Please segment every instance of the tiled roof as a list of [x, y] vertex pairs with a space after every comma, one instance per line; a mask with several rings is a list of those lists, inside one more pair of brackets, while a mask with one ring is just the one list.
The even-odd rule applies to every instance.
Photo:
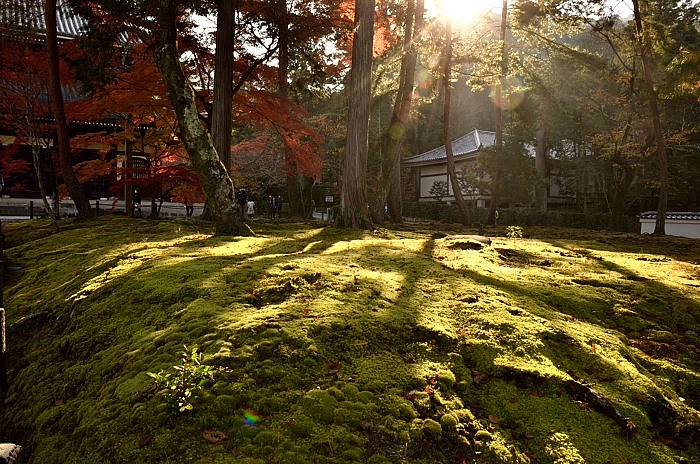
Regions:
[[[455, 158], [465, 157], [465, 156], [476, 153], [480, 149], [484, 147], [491, 147], [495, 145], [495, 132], [478, 130], [475, 130], [459, 138], [452, 141], [453, 154]], [[445, 145], [421, 154], [403, 159], [402, 164], [408, 166], [413, 166], [425, 164], [430, 164], [446, 159], [446, 152]]]
[[[672, 219], [677, 220], [700, 221], [700, 212], [666, 212], [666, 220]], [[657, 215], [657, 211], [648, 211], [640, 214], [640, 218], [645, 219], [656, 219]]]
[[[0, 3], [0, 24], [10, 26], [13, 28], [29, 30], [43, 34], [46, 28], [43, 6], [43, 2], [39, 0], [3, 0]], [[74, 38], [79, 36], [86, 25], [84, 19], [77, 16], [73, 13], [67, 3], [61, 0], [57, 0], [57, 32], [59, 37]]]

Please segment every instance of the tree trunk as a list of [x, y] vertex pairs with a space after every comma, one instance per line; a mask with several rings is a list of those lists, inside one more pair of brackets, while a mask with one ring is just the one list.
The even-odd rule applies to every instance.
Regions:
[[355, 16], [352, 58], [352, 67], [350, 72], [348, 130], [343, 175], [340, 211], [336, 218], [335, 225], [350, 228], [361, 228], [372, 230], [374, 227], [369, 215], [366, 191], [366, 174], [369, 145], [368, 141], [372, 71], [374, 20], [375, 0], [355, 0]]
[[452, 139], [450, 132], [451, 85], [452, 47], [452, 18], [448, 16], [446, 19], [446, 38], [444, 72], [444, 100], [443, 119], [444, 141], [446, 152], [448, 177], [452, 188], [454, 197], [462, 219], [462, 224], [466, 226], [470, 225], [470, 218], [469, 211], [462, 196], [461, 186], [458, 179], [455, 166], [453, 154]]
[[629, 165], [621, 165], [623, 172], [623, 176], [617, 187], [612, 206], [613, 217], [623, 215], [625, 212], [625, 207], [628, 193], [636, 175], [635, 174], [635, 169]]
[[54, 227], [58, 229], [57, 215], [47, 199], [45, 182], [44, 181], [44, 168], [41, 155], [42, 149], [45, 145], [47, 153], [50, 149], [49, 140], [45, 139], [46, 143], [42, 143], [42, 139], [36, 136], [35, 130], [30, 112], [30, 105], [25, 100], [25, 110], [24, 119], [31, 144], [32, 150], [33, 164], [37, 178], [38, 186], [44, 207], [48, 215], [53, 219]]
[[232, 121], [233, 77], [235, 27], [235, 0], [219, 0], [217, 6], [217, 30], [215, 56], [214, 96], [212, 108], [212, 118], [211, 127], [213, 144], [227, 172], [231, 170], [231, 143]]
[[625, 164], [620, 166], [622, 169], [622, 177], [615, 190], [615, 197], [611, 206], [612, 220], [611, 225], [614, 230], [618, 230], [621, 223], [620, 220], [625, 214], [625, 206], [627, 202], [627, 195], [637, 174], [636, 170], [633, 166]]
[[639, 0], [632, 0], [633, 6], [636, 35], [640, 50], [644, 74], [644, 87], [653, 124], [657, 155], [659, 160], [660, 175], [659, 199], [656, 222], [654, 231], [654, 235], [665, 235], [665, 222], [667, 209], [669, 180], [669, 171], [667, 150], [666, 146], [658, 101], [658, 94], [654, 86], [654, 73], [656, 67], [652, 54], [653, 53], [649, 37], [643, 25], [639, 4]]
[[385, 156], [382, 162], [382, 168], [377, 181], [378, 186], [374, 193], [371, 204], [371, 214], [374, 221], [381, 224], [384, 222], [385, 204], [389, 207], [390, 221], [395, 222], [402, 222], [401, 203], [401, 184], [400, 151], [409, 118], [415, 84], [415, 71], [417, 63], [418, 51], [415, 38], [420, 37], [423, 28], [424, 0], [408, 0], [405, 24], [405, 34], [403, 47], [404, 53], [401, 64], [399, 88], [387, 132], [384, 152]]
[[403, 222], [402, 205], [402, 176], [400, 164], [400, 157], [397, 162], [398, 166], [394, 171], [394, 177], [389, 190], [387, 200], [387, 206], [389, 218], [389, 222], [397, 224]]
[[181, 136], [190, 157], [191, 161], [208, 201], [216, 234], [221, 235], [248, 235], [252, 232], [245, 224], [235, 199], [233, 184], [206, 131], [200, 121], [194, 93], [180, 65], [177, 43], [177, 0], [160, 0], [158, 39], [158, 48], [155, 52], [156, 62], [166, 87], [169, 100], [174, 109], [181, 131]]
[[54, 219], [54, 225], [57, 226], [56, 215], [52, 207], [47, 199], [46, 191], [44, 183], [43, 168], [41, 161], [41, 145], [37, 140], [32, 137], [32, 149], [33, 163], [37, 177], [38, 184], [42, 201], [47, 214]]
[[[303, 174], [300, 170], [295, 156], [285, 144], [284, 149], [285, 166], [288, 201], [291, 215], [301, 217], [305, 219], [309, 217], [314, 179]], [[277, 0], [277, 24], [279, 32], [278, 63], [278, 95], [284, 100], [289, 100], [289, 56], [290, 50], [289, 27], [289, 13], [286, 0]]]
[[538, 183], [536, 187], [536, 199], [537, 209], [542, 212], [546, 212], [548, 205], [549, 183], [549, 178], [547, 170], [547, 150], [545, 133], [546, 135], [544, 118], [540, 118], [539, 127], [536, 134], [537, 141], [536, 152], [536, 169], [538, 176]]
[[503, 89], [508, 69], [508, 65], [505, 44], [507, 24], [507, 10], [508, 4], [507, 0], [503, 0], [501, 22], [500, 36], [501, 54], [501, 74], [495, 90], [495, 98], [496, 102], [495, 113], [495, 125], [496, 133], [495, 137], [496, 161], [496, 168], [491, 191], [492, 196], [487, 219], [487, 223], [491, 225], [496, 225], [496, 210], [501, 199], [501, 193], [503, 178], [504, 163], [503, 142]]
[[78, 212], [79, 217], [86, 218], [92, 217], [92, 211], [89, 199], [77, 178], [73, 169], [71, 157], [70, 138], [65, 112], [60, 78], [59, 65], [56, 10], [56, 0], [45, 0], [44, 4], [46, 29], [46, 40], [48, 59], [48, 73], [49, 77], [48, 90], [51, 110], [55, 119], [58, 143], [59, 162], [64, 182]]

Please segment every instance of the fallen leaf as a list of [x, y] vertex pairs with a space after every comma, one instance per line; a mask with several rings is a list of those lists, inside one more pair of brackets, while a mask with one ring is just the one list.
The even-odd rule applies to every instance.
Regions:
[[537, 389], [533, 389], [531, 392], [531, 396], [538, 397], [543, 397], [543, 393], [541, 391]]
[[212, 443], [217, 443], [222, 441], [228, 438], [227, 434], [223, 432], [206, 429], [203, 433], [203, 437], [208, 441]]
[[138, 442], [138, 446], [141, 447], [147, 446], [147, 445], [151, 443], [153, 436], [150, 434], [145, 434]]
[[329, 375], [335, 375], [339, 372], [340, 368], [340, 363], [338, 359], [333, 359], [328, 365], [328, 370]]
[[667, 438], [660, 437], [659, 440], [660, 442], [669, 447], [675, 449], [681, 449], [682, 447], [675, 441], [671, 439]]
[[501, 423], [501, 419], [494, 415], [489, 415], [488, 418], [491, 423], [495, 424], [499, 424]]
[[488, 375], [484, 373], [477, 371], [473, 371], [472, 373], [473, 379], [476, 385], [480, 385], [488, 380]]

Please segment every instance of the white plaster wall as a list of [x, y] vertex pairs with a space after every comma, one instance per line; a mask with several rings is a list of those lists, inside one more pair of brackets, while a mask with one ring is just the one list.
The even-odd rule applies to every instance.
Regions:
[[[667, 219], [665, 225], [666, 230], [665, 231], [667, 235], [680, 236], [692, 238], [700, 238], [700, 221], [687, 221]], [[653, 234], [656, 222], [655, 219], [640, 219], [641, 227], [641, 234]]]

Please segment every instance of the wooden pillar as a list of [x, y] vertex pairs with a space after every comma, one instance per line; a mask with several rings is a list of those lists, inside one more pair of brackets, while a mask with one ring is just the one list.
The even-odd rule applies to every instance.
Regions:
[[133, 217], [133, 201], [134, 187], [131, 180], [133, 177], [131, 171], [133, 167], [133, 142], [128, 138], [125, 142], [125, 167], [124, 171], [125, 187], [124, 186], [125, 211], [127, 217]]
[[5, 236], [2, 230], [2, 223], [0, 220], [0, 308], [4, 308], [4, 240]]
[[0, 308], [0, 390], [7, 390], [7, 366], [6, 349], [5, 316], [5, 312], [4, 308]]
[[6, 390], [7, 386], [7, 370], [6, 351], [5, 314], [3, 298], [4, 292], [4, 234], [2, 231], [2, 223], [0, 220], [0, 390]]

